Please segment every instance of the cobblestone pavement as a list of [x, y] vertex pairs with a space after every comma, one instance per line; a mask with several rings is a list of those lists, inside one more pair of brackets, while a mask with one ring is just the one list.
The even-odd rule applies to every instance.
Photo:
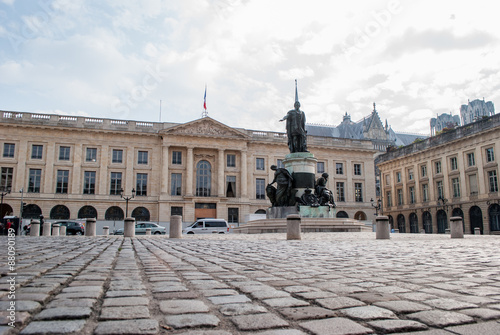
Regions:
[[[450, 239], [449, 235], [395, 234], [388, 240], [375, 240], [375, 233], [308, 233], [299, 241], [287, 241], [285, 234], [191, 236], [180, 239], [153, 237], [124, 238], [120, 237], [20, 237], [15, 240], [15, 275], [11, 274], [8, 266], [7, 237], [1, 237], [0, 334], [196, 334], [200, 335], [255, 334], [267, 335], [332, 334], [382, 334], [393, 333], [439, 335], [459, 334], [476, 335], [500, 334], [500, 236], [482, 236], [468, 235], [463, 239]], [[10, 327], [10, 310], [15, 301], [15, 327]]]

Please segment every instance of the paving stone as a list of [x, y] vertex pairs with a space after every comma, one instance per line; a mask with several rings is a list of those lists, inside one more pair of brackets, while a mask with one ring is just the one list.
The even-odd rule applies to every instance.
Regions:
[[385, 333], [393, 333], [405, 331], [413, 331], [424, 330], [428, 328], [426, 325], [416, 321], [406, 320], [379, 320], [375, 321], [371, 321], [367, 323], [367, 324], [375, 329], [375, 330], [384, 332]]
[[99, 317], [100, 320], [116, 320], [137, 319], [141, 319], [150, 317], [149, 309], [145, 306], [126, 306], [124, 307], [103, 307], [101, 313]]
[[201, 290], [201, 292], [204, 296], [208, 297], [217, 296], [223, 296], [236, 295], [240, 294], [236, 291], [232, 289], [211, 289], [209, 290]]
[[479, 335], [477, 334], [486, 335], [496, 335], [500, 334], [500, 323], [492, 321], [491, 322], [487, 322], [468, 325], [457, 326], [445, 328], [454, 333], [461, 335]]
[[460, 301], [459, 301], [452, 299], [441, 298], [437, 299], [425, 301], [425, 305], [426, 304], [435, 308], [437, 308], [447, 310], [455, 310], [469, 308], [473, 308], [478, 307], [477, 305]]
[[251, 301], [247, 296], [243, 295], [232, 295], [230, 296], [222, 296], [208, 297], [208, 301], [209, 299], [213, 304], [218, 305], [226, 304], [241, 303], [251, 302]]
[[36, 321], [29, 323], [27, 327], [23, 329], [20, 333], [22, 335], [38, 335], [42, 334], [47, 335], [73, 334], [81, 332], [85, 326], [86, 320], [66, 320], [62, 321]]
[[318, 320], [303, 322], [299, 324], [302, 327], [314, 334], [321, 335], [327, 334], [332, 335], [351, 335], [372, 334], [373, 332], [372, 330], [346, 318], [342, 318], [333, 318]]
[[[21, 300], [16, 300], [15, 303], [16, 312], [29, 312], [31, 313], [41, 308], [41, 304], [35, 301]], [[4, 311], [11, 306], [10, 303], [11, 301], [6, 300], [8, 301], [0, 301], [0, 311]]]
[[35, 316], [35, 320], [52, 320], [73, 319], [79, 319], [91, 317], [90, 316], [92, 312], [90, 307], [57, 307], [55, 308], [49, 308], [45, 309]]
[[305, 299], [313, 300], [316, 299], [333, 297], [337, 297], [337, 295], [332, 292], [326, 291], [314, 291], [310, 292], [299, 292], [294, 294]]
[[259, 330], [271, 328], [284, 327], [290, 325], [286, 321], [273, 314], [269, 313], [260, 314], [240, 315], [231, 317], [232, 322], [234, 323], [239, 330]]
[[341, 310], [342, 313], [351, 318], [364, 320], [387, 319], [394, 319], [398, 317], [391, 311], [387, 309], [374, 306], [362, 306], [360, 307], [356, 307], [344, 309]]
[[188, 291], [187, 287], [183, 285], [170, 285], [163, 283], [157, 283], [159, 284], [154, 284], [151, 289], [152, 293], [156, 293], [177, 292]]
[[239, 303], [237, 304], [231, 304], [221, 305], [220, 308], [220, 312], [225, 315], [228, 316], [240, 315], [249, 314], [263, 313], [268, 312], [268, 310], [262, 306], [256, 304], [244, 303]]
[[[31, 318], [31, 314], [27, 312], [16, 312], [15, 315], [15, 325], [17, 329], [20, 325], [21, 325], [25, 324], [28, 319]], [[0, 325], [7, 325], [13, 321], [10, 317], [10, 313], [7, 311], [0, 311]]]
[[138, 320], [109, 321], [99, 322], [94, 332], [95, 335], [119, 335], [123, 334], [138, 335], [157, 334], [159, 331], [159, 324], [157, 320], [145, 319], [140, 319]]
[[473, 309], [468, 309], [460, 310], [459, 312], [467, 315], [485, 320], [500, 319], [500, 311], [492, 309], [484, 308], [471, 308]]
[[[42, 304], [43, 303], [47, 301], [50, 297], [50, 295], [49, 294], [39, 293], [15, 293], [16, 301], [22, 301], [20, 300], [27, 301], [34, 301]], [[8, 300], [8, 296], [6, 296], [1, 299], [3, 300]]]
[[316, 299], [316, 302], [322, 306], [329, 309], [336, 310], [334, 309], [339, 309], [351, 307], [363, 306], [366, 304], [361, 301], [347, 297], [333, 297], [335, 298]]
[[410, 319], [418, 320], [419, 321], [430, 326], [437, 327], [444, 327], [474, 322], [474, 319], [466, 315], [460, 313], [448, 311], [434, 310], [429, 311], [424, 311], [406, 315]]
[[261, 331], [257, 332], [253, 332], [250, 334], [255, 335], [305, 335], [307, 334], [299, 330], [293, 329], [273, 329], [271, 330]]
[[385, 293], [370, 292], [366, 292], [364, 293], [360, 293], [350, 294], [349, 297], [360, 300], [368, 304], [372, 304], [377, 302], [388, 301], [400, 300], [400, 299], [397, 295], [393, 294]]
[[431, 310], [432, 308], [426, 305], [410, 301], [398, 300], [400, 301], [375, 302], [377, 303], [373, 304], [379, 307], [385, 308], [397, 313], [403, 313], [405, 314], [418, 312], [420, 311]]
[[268, 299], [273, 298], [290, 297], [290, 293], [270, 288], [266, 288], [266, 289], [255, 290], [255, 291], [250, 292], [250, 294], [253, 298], [258, 299]]
[[79, 299], [84, 298], [97, 299], [101, 296], [102, 292], [92, 291], [81, 291], [81, 292], [61, 293], [57, 295], [57, 298], [62, 299]]
[[107, 291], [105, 295], [106, 298], [123, 297], [131, 297], [138, 296], [138, 297], [147, 295], [147, 292], [143, 290], [126, 290], [122, 291], [116, 290], [118, 291]]
[[149, 304], [149, 299], [145, 297], [120, 297], [116, 298], [105, 298], [102, 307], [119, 306], [137, 306], [141, 305], [146, 306]]
[[270, 306], [275, 307], [292, 307], [305, 306], [309, 305], [309, 303], [305, 301], [290, 297], [286, 297], [284, 298], [278, 298], [268, 299], [262, 300], [262, 302]]
[[214, 315], [210, 314], [204, 314], [191, 314], [171, 315], [165, 316], [164, 319], [165, 323], [170, 326], [177, 329], [180, 328], [200, 327], [202, 326], [206, 327], [208, 326], [215, 327], [219, 324], [220, 320]]
[[97, 299], [56, 299], [52, 301], [47, 305], [46, 304], [46, 308], [68, 307], [92, 307], [97, 303]]
[[289, 319], [296, 320], [318, 319], [331, 317], [336, 316], [336, 312], [331, 310], [315, 306], [308, 306], [304, 307], [297, 307], [283, 308], [278, 311]]
[[160, 301], [160, 304], [159, 304], [161, 312], [167, 314], [174, 314], [195, 313], [199, 313], [208, 312], [209, 310], [208, 306], [204, 302], [200, 300], [195, 300], [188, 299], [184, 300], [172, 300]]
[[73, 286], [71, 287], [67, 287], [62, 290], [63, 293], [84, 292], [97, 292], [101, 293], [103, 291], [103, 287], [101, 286]]
[[[231, 333], [226, 331], [220, 330], [186, 330], [188, 331], [183, 331], [178, 333], [178, 334], [185, 335], [234, 335]], [[254, 335], [256, 334], [251, 334]]]

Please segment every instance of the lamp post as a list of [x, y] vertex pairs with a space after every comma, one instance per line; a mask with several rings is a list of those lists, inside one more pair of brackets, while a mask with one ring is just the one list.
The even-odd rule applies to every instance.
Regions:
[[126, 203], [126, 212], [125, 216], [127, 219], [128, 215], [128, 204], [129, 200], [133, 199], [135, 196], [135, 194], [136, 192], [134, 188], [132, 190], [132, 195], [128, 197], [123, 195], [123, 189], [120, 190], [120, 194], [121, 198], [125, 199]]
[[375, 215], [378, 216], [378, 212], [381, 208], [381, 201], [382, 200], [378, 199], [377, 198], [376, 205], [373, 199], [372, 197], [370, 201], [372, 206], [376, 211]]
[[19, 231], [18, 235], [21, 235], [21, 233], [23, 226], [23, 213], [24, 201], [23, 203], [24, 188], [21, 188], [19, 192], [21, 193], [21, 199], [20, 214], [20, 218]]
[[11, 187], [9, 186], [3, 186], [2, 191], [0, 191], [1, 196], [0, 209], [0, 213], [1, 217], [0, 219], [3, 219], [4, 214], [3, 211], [3, 202], [4, 196], [11, 193]]

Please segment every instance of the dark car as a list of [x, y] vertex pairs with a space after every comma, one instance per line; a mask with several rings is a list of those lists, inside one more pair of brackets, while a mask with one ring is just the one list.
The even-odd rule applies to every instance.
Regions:
[[69, 235], [84, 235], [85, 231], [85, 227], [84, 227], [83, 223], [76, 221], [57, 221], [51, 224], [53, 225], [58, 224], [61, 226], [66, 226], [66, 234]]

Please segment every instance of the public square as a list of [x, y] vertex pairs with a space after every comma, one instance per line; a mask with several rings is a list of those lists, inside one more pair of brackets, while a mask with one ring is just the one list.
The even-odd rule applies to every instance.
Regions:
[[[294, 335], [303, 334], [410, 334], [447, 335], [454, 334], [487, 335], [500, 334], [500, 236], [482, 235], [467, 235], [462, 239], [451, 239], [450, 235], [432, 234], [392, 234], [391, 240], [379, 240], [371, 233], [302, 233], [302, 240], [288, 241], [285, 234], [183, 236], [182, 240], [153, 236], [129, 238], [114, 236], [86, 237], [82, 236], [38, 237], [22, 236], [15, 240], [15, 275], [10, 274], [8, 265], [7, 238], [2, 236], [0, 303], [1, 317], [0, 334], [230, 334]], [[15, 327], [9, 327], [8, 309], [15, 300]], [[15, 281], [14, 293], [9, 283], [13, 277]]]

